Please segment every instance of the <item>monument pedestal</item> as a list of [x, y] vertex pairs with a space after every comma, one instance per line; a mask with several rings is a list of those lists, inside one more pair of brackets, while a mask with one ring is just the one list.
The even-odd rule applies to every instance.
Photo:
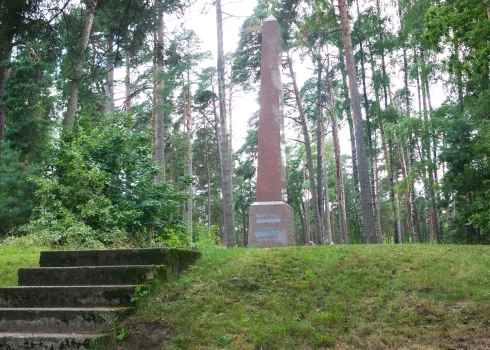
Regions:
[[296, 245], [296, 240], [294, 226], [294, 213], [292, 207], [281, 201], [272, 201], [268, 202], [256, 202], [251, 205], [249, 213], [248, 247], [280, 247]]

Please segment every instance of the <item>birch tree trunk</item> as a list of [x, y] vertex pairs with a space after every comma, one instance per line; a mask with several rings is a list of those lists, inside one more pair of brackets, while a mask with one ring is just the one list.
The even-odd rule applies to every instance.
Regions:
[[347, 10], [345, 0], [338, 0], [339, 11], [341, 24], [341, 32], [344, 45], [344, 50], [346, 61], [346, 65], [349, 81], [349, 87], [351, 99], [354, 126], [356, 142], [357, 156], [359, 171], [360, 186], [362, 205], [362, 212], [364, 228], [363, 235], [367, 243], [379, 243], [376, 233], [376, 229], [374, 219], [375, 213], [375, 209], [372, 201], [371, 190], [368, 167], [366, 156], [366, 148], [365, 144], [359, 93], [357, 82], [357, 77], [354, 56], [353, 52]]
[[221, 0], [217, 0], [215, 4], [216, 8], [217, 31], [218, 43], [218, 58], [217, 62], [218, 82], [219, 109], [220, 129], [220, 136], [219, 145], [221, 149], [222, 158], [221, 177], [223, 217], [223, 221], [227, 247], [232, 247], [235, 245], [234, 224], [234, 210], [232, 178], [233, 174], [233, 166], [230, 145], [230, 141], [229, 130], [227, 126], [226, 109], [225, 81], [224, 76], [224, 62], [222, 17]]
[[75, 63], [67, 107], [63, 123], [64, 129], [69, 130], [74, 126], [80, 85], [82, 79], [83, 67], [85, 63], [85, 53], [88, 45], [98, 0], [92, 0], [87, 3], [86, 16], [81, 35], [79, 50]]

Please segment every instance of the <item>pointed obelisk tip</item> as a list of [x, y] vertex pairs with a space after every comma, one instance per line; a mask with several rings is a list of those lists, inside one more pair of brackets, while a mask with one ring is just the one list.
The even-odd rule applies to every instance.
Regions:
[[264, 22], [267, 21], [277, 21], [277, 20], [273, 15], [269, 15], [264, 21]]

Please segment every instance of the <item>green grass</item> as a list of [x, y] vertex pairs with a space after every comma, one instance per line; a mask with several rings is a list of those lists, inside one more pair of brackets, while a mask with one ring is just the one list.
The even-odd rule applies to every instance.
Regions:
[[[464, 340], [468, 344], [482, 344], [481, 350], [490, 346], [490, 246], [422, 245], [355, 245], [349, 246], [323, 246], [270, 249], [215, 249], [204, 252], [203, 258], [177, 281], [153, 290], [150, 296], [142, 301], [138, 312], [122, 325], [129, 333], [127, 339], [112, 346], [131, 348], [132, 344], [146, 344], [144, 348], [203, 349], [310, 349], [325, 348], [348, 349], [442, 349], [454, 347]], [[153, 337], [150, 345], [145, 334], [161, 334]]]
[[31, 248], [5, 247], [0, 246], [0, 286], [12, 286], [17, 285], [17, 271], [19, 268], [34, 267], [39, 267], [39, 258], [41, 250], [46, 250], [46, 248], [30, 247]]

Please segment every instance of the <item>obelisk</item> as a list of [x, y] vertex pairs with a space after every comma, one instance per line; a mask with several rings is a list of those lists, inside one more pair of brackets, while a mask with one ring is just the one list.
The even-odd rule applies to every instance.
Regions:
[[287, 197], [285, 163], [285, 149], [283, 103], [281, 75], [280, 38], [279, 40], [280, 29], [277, 21], [272, 15], [263, 21], [262, 40], [262, 50], [260, 96], [260, 108], [258, 134], [258, 150], [256, 196], [256, 202], [251, 205], [249, 213], [249, 226], [248, 241], [249, 247], [255, 246], [264, 247], [276, 247], [287, 246], [296, 244], [294, 228], [294, 216], [293, 209], [285, 203]]

